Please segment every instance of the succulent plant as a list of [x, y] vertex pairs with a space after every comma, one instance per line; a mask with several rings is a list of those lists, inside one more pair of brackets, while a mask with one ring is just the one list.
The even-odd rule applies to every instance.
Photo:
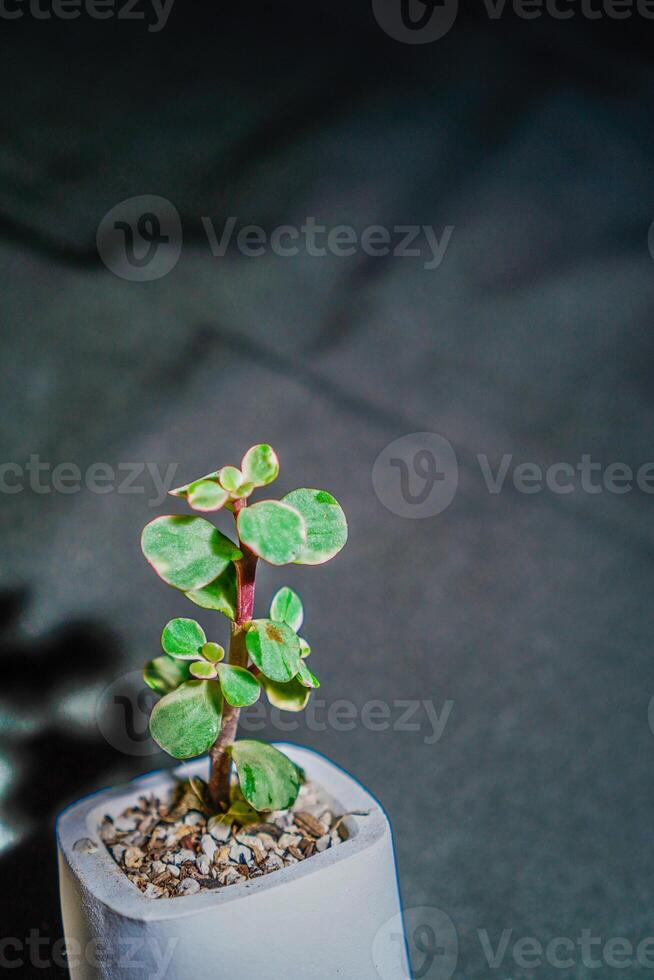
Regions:
[[[259, 558], [273, 565], [324, 563], [336, 555], [347, 542], [347, 522], [339, 503], [326, 491], [307, 488], [296, 489], [279, 500], [267, 499], [250, 504], [252, 492], [275, 481], [279, 472], [278, 458], [270, 445], [260, 444], [247, 450], [239, 467], [226, 466], [170, 492], [204, 515], [228, 508], [235, 517], [237, 542], [232, 541], [202, 515], [160, 515], [144, 528], [141, 544], [144, 555], [161, 579], [197, 606], [222, 613], [232, 622], [228, 650], [207, 635], [196, 619], [181, 617], [166, 623], [161, 638], [163, 653], [146, 664], [144, 682], [161, 697], [151, 712], [150, 731], [155, 741], [175, 759], [188, 759], [209, 752], [211, 760], [207, 793], [210, 804], [217, 814], [238, 806], [258, 812], [288, 809], [297, 798], [301, 776], [296, 766], [272, 745], [252, 740], [235, 741], [240, 710], [265, 696], [273, 706], [292, 711], [302, 711], [319, 682], [306, 663], [311, 647], [299, 634], [304, 616], [302, 601], [294, 590], [285, 585], [272, 597], [267, 618], [254, 618], [255, 578]], [[231, 783], [232, 764], [240, 780], [235, 802]]]

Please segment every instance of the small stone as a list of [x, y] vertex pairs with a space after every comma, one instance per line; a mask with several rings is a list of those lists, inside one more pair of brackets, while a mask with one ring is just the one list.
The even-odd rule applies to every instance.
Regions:
[[107, 816], [100, 828], [100, 834], [101, 838], [104, 842], [108, 842], [114, 838], [115, 838], [115, 830], [112, 819]]
[[241, 881], [242, 877], [236, 868], [231, 867], [219, 873], [217, 879], [220, 885], [224, 886], [234, 884]]
[[137, 829], [137, 820], [132, 818], [121, 817], [114, 823], [115, 830], [121, 833], [128, 833]]
[[267, 852], [275, 848], [276, 843], [275, 839], [271, 835], [262, 832], [258, 834], [258, 839], [260, 843]]
[[89, 854], [97, 851], [97, 844], [89, 838], [81, 838], [74, 843], [73, 847], [73, 851], [80, 853]]
[[301, 836], [284, 833], [279, 839], [277, 843], [278, 847], [286, 850], [291, 845], [297, 846], [301, 841]]
[[327, 834], [322, 837], [316, 841], [316, 850], [318, 853], [322, 853], [330, 847], [331, 842], [330, 835]]
[[126, 850], [125, 845], [117, 844], [110, 847], [109, 849], [112, 855], [116, 862], [120, 863], [124, 854], [125, 854]]
[[201, 839], [200, 846], [204, 855], [208, 858], [209, 862], [213, 861], [214, 856], [217, 849], [217, 844], [213, 837], [209, 834], [204, 834]]
[[164, 889], [159, 886], [152, 883], [148, 883], [143, 892], [146, 898], [150, 898], [152, 899], [159, 898], [165, 894]]
[[186, 894], [186, 896], [195, 894], [200, 891], [200, 884], [195, 878], [186, 878], [178, 884], [176, 889], [176, 893], [181, 896]]
[[265, 858], [266, 852], [261, 842], [257, 837], [246, 835], [239, 835], [237, 838], [237, 842], [251, 849], [257, 862], [263, 861]]
[[219, 843], [224, 843], [230, 838], [232, 830], [232, 823], [214, 815], [209, 821], [207, 827], [208, 833]]
[[196, 865], [199, 871], [203, 877], [207, 877], [210, 873], [211, 863], [210, 859], [206, 855], [202, 855], [196, 859]]
[[151, 870], [152, 874], [156, 876], [165, 873], [169, 872], [169, 866], [164, 863], [160, 861], [154, 861], [151, 866]]
[[219, 865], [222, 864], [226, 864], [230, 859], [230, 845], [226, 844], [218, 848], [214, 856], [214, 863]]
[[124, 856], [124, 863], [127, 868], [134, 869], [139, 868], [145, 857], [143, 851], [137, 847], [130, 847], [126, 849]]
[[319, 838], [323, 836], [327, 833], [328, 827], [326, 826], [308, 811], [299, 811], [294, 814], [294, 819], [297, 826], [315, 838]]
[[230, 861], [236, 864], [246, 863], [247, 864], [253, 860], [253, 854], [252, 849], [242, 844], [237, 841], [230, 846], [229, 857]]
[[182, 864], [189, 861], [195, 862], [196, 857], [195, 852], [189, 849], [182, 849], [173, 856], [173, 864], [179, 867]]
[[205, 823], [205, 816], [198, 811], [191, 810], [184, 817], [182, 822], [186, 825], [195, 826]]
[[151, 834], [158, 821], [158, 815], [148, 815], [139, 823], [137, 829], [140, 834], [147, 835]]
[[266, 864], [270, 871], [281, 870], [284, 866], [284, 862], [281, 856], [274, 852], [267, 855]]

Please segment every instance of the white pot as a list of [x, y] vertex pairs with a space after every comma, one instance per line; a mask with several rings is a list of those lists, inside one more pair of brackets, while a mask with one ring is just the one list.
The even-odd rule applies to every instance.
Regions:
[[[173, 770], [156, 772], [117, 788], [101, 791], [69, 807], [57, 820], [61, 904], [72, 980], [294, 980], [406, 980], [410, 977], [402, 928], [391, 828], [381, 806], [359, 783], [319, 754], [283, 743], [279, 747], [325, 791], [335, 812], [370, 811], [368, 816], [347, 817], [348, 841], [281, 871], [214, 891], [170, 899], [148, 899], [126, 878], [99, 837], [98, 827], [105, 814], [116, 817], [140, 795], [153, 793], [164, 798], [173, 783]], [[175, 770], [178, 775], [206, 774], [207, 760], [199, 760]]]

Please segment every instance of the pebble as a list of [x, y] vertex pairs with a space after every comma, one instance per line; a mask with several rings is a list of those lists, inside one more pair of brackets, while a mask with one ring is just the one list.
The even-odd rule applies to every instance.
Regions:
[[190, 811], [183, 817], [183, 822], [185, 825], [196, 826], [204, 823], [206, 818], [198, 811]]
[[236, 864], [247, 864], [253, 860], [253, 853], [251, 848], [246, 846], [236, 841], [230, 846], [229, 857], [230, 861]]
[[218, 883], [224, 886], [237, 883], [242, 880], [242, 877], [238, 871], [234, 868], [229, 868], [218, 873]]
[[179, 883], [176, 889], [177, 894], [181, 896], [186, 894], [186, 896], [195, 894], [200, 891], [200, 884], [195, 878], [186, 878]]
[[204, 834], [201, 839], [200, 846], [204, 855], [208, 858], [209, 862], [213, 860], [217, 847], [216, 841], [214, 839], [210, 834]]
[[126, 867], [130, 869], [134, 869], [139, 868], [142, 863], [145, 856], [144, 852], [139, 847], [128, 847], [125, 851], [123, 860]]
[[148, 883], [143, 892], [144, 896], [148, 898], [158, 898], [165, 894], [164, 889], [152, 883]]
[[137, 819], [119, 818], [114, 825], [115, 830], [120, 833], [127, 833], [137, 829]]
[[219, 817], [211, 817], [208, 823], [207, 829], [210, 835], [219, 843], [224, 843], [230, 838], [232, 829], [232, 824]]
[[122, 858], [126, 851], [126, 847], [123, 845], [117, 844], [109, 847], [109, 849], [116, 862], [121, 863]]
[[[175, 898], [247, 881], [281, 870], [311, 858], [314, 853], [324, 851], [348, 837], [341, 823], [335, 830], [331, 808], [326, 803], [327, 797], [312, 784], [301, 787], [297, 803], [292, 811], [262, 814], [258, 822], [241, 826], [220, 816], [208, 818], [196, 808], [197, 796], [162, 801], [152, 796], [143, 798], [115, 818], [104, 816], [99, 829], [100, 838], [128, 879], [149, 899]], [[75, 844], [75, 850], [82, 853], [96, 846], [90, 838], [83, 838]]]
[[182, 864], [188, 861], [195, 861], [196, 856], [194, 851], [189, 849], [182, 849], [173, 856], [172, 863], [178, 867]]
[[199, 871], [203, 877], [207, 877], [209, 875], [211, 867], [211, 861], [207, 856], [203, 855], [196, 859], [196, 865]]

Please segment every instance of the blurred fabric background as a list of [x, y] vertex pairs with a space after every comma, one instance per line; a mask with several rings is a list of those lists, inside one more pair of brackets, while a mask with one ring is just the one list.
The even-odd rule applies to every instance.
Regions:
[[[142, 22], [14, 20], [1, 24], [0, 211], [2, 462], [24, 467], [31, 457], [48, 464], [175, 467], [174, 486], [240, 457], [253, 442], [271, 442], [283, 464], [274, 496], [299, 486], [326, 487], [349, 515], [350, 542], [339, 558], [321, 568], [260, 569], [260, 614], [276, 587], [292, 583], [305, 599], [307, 631], [326, 709], [345, 698], [355, 706], [355, 724], [307, 725], [288, 735], [268, 720], [261, 736], [315, 747], [359, 778], [383, 803], [393, 824], [404, 905], [440, 909], [455, 923], [460, 951], [456, 976], [561, 976], [550, 962], [526, 971], [511, 956], [519, 937], [626, 937], [635, 944], [654, 933], [652, 817], [654, 741], [647, 716], [654, 683], [651, 642], [654, 530], [646, 492], [518, 492], [509, 473], [501, 493], [489, 493], [478, 461], [550, 464], [591, 459], [638, 468], [652, 459], [654, 265], [647, 238], [653, 217], [651, 22], [460, 17], [447, 35], [431, 45], [405, 45], [384, 34], [369, 8], [287, 2], [206, 12], [177, 2], [164, 29], [154, 34]], [[153, 575], [139, 552], [139, 532], [148, 519], [181, 507], [159, 499], [147, 469], [130, 492], [9, 492], [18, 471], [5, 471], [1, 508], [0, 856], [2, 934], [25, 941], [34, 929], [52, 945], [60, 935], [53, 825], [58, 810], [88, 792], [170, 762], [141, 738], [126, 739], [98, 720], [116, 690], [136, 692], [142, 662], [156, 655], [161, 627], [170, 616], [195, 613]], [[243, 255], [236, 247], [212, 256], [202, 218], [221, 228], [229, 216], [271, 230], [281, 225], [424, 225], [454, 229], [440, 266], [429, 271], [420, 257]], [[170, 273], [154, 281], [130, 282], [111, 272], [98, 254], [95, 234], [104, 215], [123, 200], [160, 194], [178, 209], [183, 227], [182, 255]], [[459, 484], [450, 507], [431, 517], [411, 520], [385, 507], [372, 486], [374, 461], [391, 441], [425, 431], [449, 439], [458, 459]], [[384, 701], [396, 723], [406, 703], [418, 703], [410, 723], [376, 731], [361, 722], [363, 708]], [[496, 949], [504, 929], [513, 931], [506, 959], [491, 972], [478, 935], [484, 929]], [[24, 962], [20, 976], [61, 977], [66, 971]], [[589, 976], [578, 949], [566, 976]], [[214, 616], [215, 639], [226, 636], [226, 621]], [[436, 733], [425, 700], [444, 724]]]

